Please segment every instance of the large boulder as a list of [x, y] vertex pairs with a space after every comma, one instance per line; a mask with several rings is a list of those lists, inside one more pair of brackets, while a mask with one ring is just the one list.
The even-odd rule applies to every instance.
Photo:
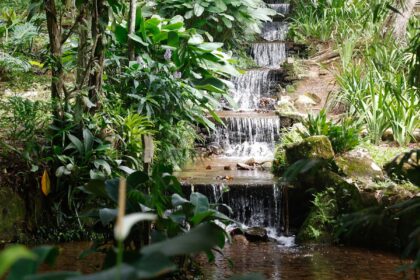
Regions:
[[420, 187], [420, 149], [417, 149], [401, 154], [396, 157], [390, 162], [385, 165], [385, 169], [390, 177], [398, 177], [396, 178], [407, 180]]
[[362, 149], [357, 149], [336, 157], [335, 161], [337, 165], [340, 169], [346, 176], [359, 181], [369, 181], [374, 179], [378, 179], [382, 180], [384, 177], [382, 170], [375, 162], [366, 150]]
[[303, 159], [315, 159], [332, 160], [334, 157], [334, 152], [330, 141], [327, 136], [312, 136], [305, 139], [301, 142], [285, 148], [286, 154], [287, 163], [292, 164]]

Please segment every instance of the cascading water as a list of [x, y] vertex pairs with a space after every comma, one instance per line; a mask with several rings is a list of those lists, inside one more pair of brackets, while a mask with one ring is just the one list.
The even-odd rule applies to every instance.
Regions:
[[[238, 110], [219, 112], [219, 117], [224, 121], [224, 125], [217, 125], [216, 130], [209, 135], [209, 147], [215, 147], [217, 157], [210, 158], [203, 164], [193, 166], [182, 175], [189, 176], [196, 173], [196, 177], [191, 179], [193, 189], [206, 195], [213, 202], [218, 202], [226, 204], [231, 207], [233, 211], [231, 218], [247, 226], [265, 227], [271, 235], [279, 237], [282, 232], [283, 214], [283, 206], [288, 204], [282, 203], [282, 190], [275, 182], [270, 172], [262, 170], [258, 167], [273, 160], [275, 144], [280, 136], [280, 120], [271, 107], [265, 107], [259, 106], [277, 99], [278, 86], [284, 80], [280, 65], [286, 60], [286, 46], [285, 41], [288, 27], [286, 22], [279, 21], [265, 23], [262, 29], [260, 41], [251, 44], [250, 53], [256, 63], [260, 68], [247, 71], [242, 75], [231, 80], [234, 85], [231, 96], [238, 106]], [[281, 16], [289, 12], [289, 4], [270, 0], [268, 5], [282, 15], [275, 17], [277, 21]], [[205, 166], [206, 171], [194, 172], [199, 166]], [[245, 164], [248, 170], [243, 170], [243, 164], [251, 161], [250, 165]], [[226, 192], [221, 190], [226, 187], [230, 189]]]
[[279, 118], [275, 116], [269, 117], [242, 117], [228, 117], [224, 119], [226, 127], [220, 126], [212, 135], [212, 141], [218, 144], [224, 148], [224, 156], [231, 157], [243, 157], [263, 159], [273, 159], [274, 143], [279, 139], [280, 129], [280, 122]]
[[251, 54], [258, 66], [263, 67], [275, 68], [279, 68], [282, 63], [286, 60], [286, 46], [284, 42], [263, 42], [259, 43], [253, 43], [251, 49]]
[[209, 199], [211, 203], [223, 204], [227, 205], [232, 209], [231, 215], [224, 206], [219, 206], [219, 211], [224, 212], [234, 220], [239, 222], [249, 227], [265, 227], [270, 237], [276, 239], [281, 242], [290, 244], [291, 240], [280, 236], [284, 230], [284, 224], [282, 212], [282, 194], [281, 187], [274, 184], [272, 187], [266, 186], [233, 186], [226, 192], [223, 185], [218, 185], [214, 184], [210, 187], [200, 186], [195, 187], [194, 190], [206, 195]]
[[287, 35], [288, 27], [287, 23], [283, 22], [267, 22], [269, 23], [265, 23], [264, 28], [263, 26], [261, 36], [264, 40], [269, 41], [283, 41], [285, 40]]
[[235, 87], [231, 92], [232, 97], [238, 106], [242, 110], [251, 110], [257, 108], [262, 97], [271, 97], [275, 96], [277, 88], [279, 83], [282, 78], [282, 74], [280, 71], [272, 70], [250, 70], [244, 74], [233, 78], [232, 81]]
[[275, 3], [271, 4], [267, 4], [268, 7], [274, 10], [278, 13], [284, 16], [288, 14], [290, 10], [290, 4], [288, 3]]

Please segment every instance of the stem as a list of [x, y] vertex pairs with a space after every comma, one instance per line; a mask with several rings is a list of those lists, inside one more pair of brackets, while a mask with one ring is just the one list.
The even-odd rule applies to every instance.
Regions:
[[122, 271], [123, 253], [123, 242], [122, 240], [118, 240], [117, 263], [117, 280], [121, 280], [122, 278]]

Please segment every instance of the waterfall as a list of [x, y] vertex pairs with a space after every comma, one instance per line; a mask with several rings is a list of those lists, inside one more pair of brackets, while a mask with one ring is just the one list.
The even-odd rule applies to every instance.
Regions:
[[265, 23], [262, 29], [261, 36], [264, 40], [269, 41], [284, 41], [286, 38], [288, 30], [288, 26], [287, 23], [283, 22], [269, 22]]
[[[229, 187], [229, 191], [225, 192], [222, 191], [223, 186], [214, 184], [216, 185], [206, 186], [202, 185], [196, 187], [196, 191], [204, 194], [209, 198], [210, 202], [229, 205], [234, 213], [229, 215], [233, 220], [250, 227], [254, 226], [267, 228], [272, 236], [279, 236], [283, 230], [282, 209], [282, 194], [281, 187], [276, 185], [268, 186], [251, 186], [245, 187], [233, 186]], [[224, 207], [220, 207], [220, 211], [225, 211]]]
[[251, 54], [258, 66], [263, 67], [279, 68], [282, 63], [286, 60], [286, 48], [285, 43], [281, 42], [265, 42], [261, 43], [253, 43], [251, 49]]
[[290, 9], [290, 4], [288, 3], [278, 3], [276, 4], [267, 4], [268, 7], [274, 10], [278, 13], [282, 15], [287, 15], [289, 13]]
[[226, 126], [227, 127], [219, 126], [215, 132], [211, 135], [212, 141], [224, 148], [224, 156], [233, 157], [249, 157], [271, 159], [274, 157], [274, 146], [279, 137], [280, 131], [280, 120], [277, 116], [269, 117], [248, 117], [228, 117], [224, 119]]
[[234, 90], [231, 91], [231, 95], [234, 100], [238, 106], [242, 110], [246, 110], [255, 109], [259, 107], [258, 105], [261, 98], [264, 97], [272, 97], [276, 95], [277, 87], [282, 77], [282, 73], [280, 71], [270, 70], [250, 70], [244, 74], [233, 78], [232, 81], [235, 86]]

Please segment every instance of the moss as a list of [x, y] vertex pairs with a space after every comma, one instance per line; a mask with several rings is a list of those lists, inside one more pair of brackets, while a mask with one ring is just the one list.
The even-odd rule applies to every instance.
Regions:
[[277, 176], [281, 176], [285, 171], [287, 168], [287, 164], [285, 151], [281, 146], [277, 146], [275, 152], [275, 156], [273, 162], [272, 169], [272, 173]]
[[398, 155], [405, 152], [409, 151], [411, 149], [404, 147], [400, 147], [382, 146], [378, 146], [367, 142], [359, 145], [359, 147], [367, 149], [369, 153], [372, 157], [375, 162], [381, 167], [384, 167], [385, 164], [389, 162], [393, 159]]
[[286, 88], [285, 87], [287, 93], [292, 93], [296, 91], [296, 89], [294, 85], [287, 85]]
[[24, 225], [25, 221], [25, 204], [23, 199], [19, 195], [15, 193], [9, 188], [4, 187], [0, 187], [0, 215], [1, 219], [0, 228], [0, 241], [10, 241], [15, 239], [20, 235], [23, 230]]
[[336, 158], [335, 159], [336, 164], [345, 175], [349, 177], [358, 179], [361, 178], [366, 178], [371, 179], [376, 178], [383, 179], [383, 174], [381, 169], [371, 158], [367, 157], [360, 157], [362, 156], [357, 157], [352, 155], [343, 155]]
[[312, 136], [305, 139], [300, 143], [295, 144], [291, 146], [286, 147], [286, 151], [287, 163], [292, 164], [302, 159], [321, 159], [330, 160], [334, 158], [334, 152], [330, 141], [329, 141], [328, 137], [324, 136]]

